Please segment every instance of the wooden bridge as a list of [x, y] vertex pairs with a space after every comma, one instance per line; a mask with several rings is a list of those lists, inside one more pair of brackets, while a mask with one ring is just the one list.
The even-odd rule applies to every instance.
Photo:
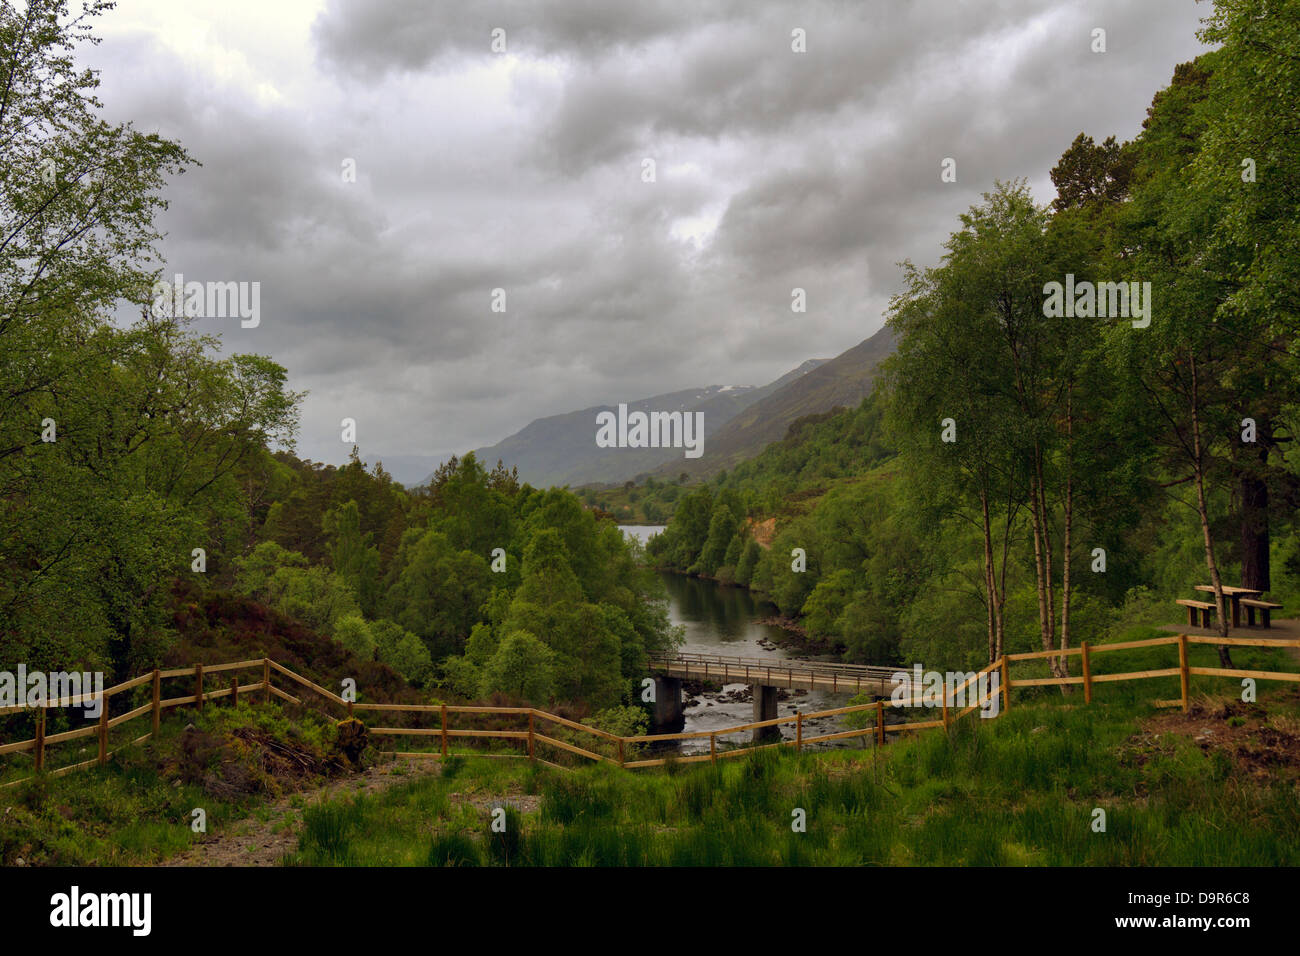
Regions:
[[821, 662], [684, 653], [669, 658], [659, 658], [651, 661], [651, 666], [657, 673], [689, 680], [717, 681], [723, 683], [755, 683], [789, 689], [824, 690], [857, 694], [863, 691], [888, 696], [894, 685], [890, 678], [903, 668]]
[[[688, 653], [673, 656], [653, 659], [650, 663], [656, 680], [655, 723], [657, 727], [680, 729], [684, 722], [681, 688], [684, 680], [750, 684], [753, 689], [754, 722], [767, 722], [777, 717], [777, 689], [821, 690], [854, 694], [867, 693], [879, 697], [889, 697], [895, 685], [891, 679], [901, 668], [864, 665]], [[779, 728], [768, 725], [754, 729], [754, 740], [779, 736]]]

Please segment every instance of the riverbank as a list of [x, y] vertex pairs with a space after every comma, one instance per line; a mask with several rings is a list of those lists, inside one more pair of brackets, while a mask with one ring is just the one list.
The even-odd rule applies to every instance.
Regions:
[[[797, 651], [800, 657], [831, 656], [840, 661], [845, 648], [843, 644], [829, 643], [813, 636], [804, 628], [798, 619], [777, 612], [762, 615], [754, 620], [756, 624], [766, 627], [779, 629], [782, 633], [777, 640], [767, 642], [770, 650], [780, 647]], [[775, 604], [762, 591], [731, 581], [723, 581], [713, 576], [683, 572], [669, 567], [653, 567], [652, 570], [661, 575], [670, 575], [707, 583], [718, 588], [742, 591], [751, 597], [756, 604], [766, 605], [776, 612]]]

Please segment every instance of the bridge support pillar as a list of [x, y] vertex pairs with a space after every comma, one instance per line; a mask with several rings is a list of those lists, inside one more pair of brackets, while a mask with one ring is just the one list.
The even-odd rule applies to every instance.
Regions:
[[660, 732], [677, 733], [685, 727], [685, 717], [682, 702], [682, 679], [658, 675], [655, 679], [655, 700], [653, 716], [653, 729]]
[[[774, 719], [778, 716], [777, 695], [777, 687], [759, 684], [753, 684], [752, 688], [753, 708], [753, 720], [756, 722]], [[752, 742], [761, 742], [771, 740], [779, 740], [781, 736], [779, 725], [753, 729], [752, 734]]]

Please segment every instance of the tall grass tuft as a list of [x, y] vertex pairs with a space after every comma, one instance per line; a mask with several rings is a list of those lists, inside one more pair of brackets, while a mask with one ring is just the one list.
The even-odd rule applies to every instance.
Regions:
[[447, 833], [436, 835], [430, 845], [426, 859], [426, 865], [432, 867], [478, 866], [481, 861], [479, 847], [469, 836], [459, 833]]

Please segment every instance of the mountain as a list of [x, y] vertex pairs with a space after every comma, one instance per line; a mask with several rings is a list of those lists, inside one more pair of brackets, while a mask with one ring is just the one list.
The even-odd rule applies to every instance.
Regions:
[[791, 423], [804, 416], [825, 412], [837, 406], [854, 407], [872, 391], [878, 364], [895, 351], [895, 334], [885, 326], [866, 340], [751, 403], [719, 428], [706, 441], [703, 457], [667, 463], [655, 473], [673, 477], [684, 472], [694, 478], [715, 474], [757, 454], [767, 445], [784, 437]]
[[[621, 482], [664, 466], [677, 475], [686, 459], [682, 448], [603, 448], [596, 446], [597, 414], [607, 411], [617, 414], [617, 406], [604, 405], [535, 420], [517, 433], [492, 446], [475, 450], [476, 457], [489, 468], [501, 459], [507, 467], [518, 467], [521, 479], [539, 487]], [[765, 386], [714, 386], [678, 391], [627, 403], [628, 411], [704, 413], [704, 454], [709, 455], [713, 435], [748, 407], [791, 385], [821, 367], [827, 360], [811, 359]]]

